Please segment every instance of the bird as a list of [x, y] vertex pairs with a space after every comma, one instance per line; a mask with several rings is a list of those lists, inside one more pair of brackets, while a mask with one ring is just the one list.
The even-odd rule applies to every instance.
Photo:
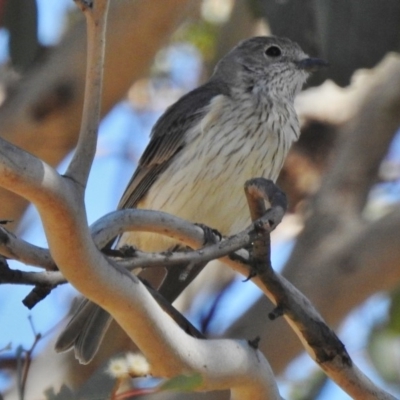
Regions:
[[[200, 223], [215, 229], [223, 236], [229, 236], [246, 228], [251, 222], [243, 187], [248, 178], [262, 177], [276, 181], [292, 143], [298, 139], [300, 132], [299, 122], [294, 107], [294, 98], [300, 92], [310, 73], [326, 65], [325, 61], [307, 56], [298, 44], [286, 38], [271, 36], [256, 36], [241, 42], [218, 62], [212, 75], [207, 82], [185, 95], [167, 109], [154, 125], [149, 142], [118, 205], [118, 209], [135, 208], [158, 210], [175, 215], [194, 223]], [[74, 346], [76, 358], [83, 364], [90, 362], [96, 353], [112, 318], [106, 311], [86, 299], [56, 341], [56, 351], [66, 351]], [[129, 245], [145, 251], [165, 251], [178, 247], [174, 239], [152, 233], [128, 232], [119, 237], [117, 247]], [[182, 279], [171, 269], [158, 291], [172, 303], [185, 288], [197, 275], [204, 265], [200, 265], [187, 273], [187, 279]]]

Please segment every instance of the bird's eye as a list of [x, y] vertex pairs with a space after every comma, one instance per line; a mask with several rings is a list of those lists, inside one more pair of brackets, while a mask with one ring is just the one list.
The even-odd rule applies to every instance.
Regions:
[[279, 57], [281, 54], [281, 49], [279, 47], [272, 45], [266, 49], [265, 54], [270, 57]]

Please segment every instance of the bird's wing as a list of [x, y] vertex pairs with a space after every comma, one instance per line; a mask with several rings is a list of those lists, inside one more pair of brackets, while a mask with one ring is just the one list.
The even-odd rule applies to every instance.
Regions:
[[229, 96], [229, 91], [227, 86], [222, 82], [215, 80], [209, 82], [190, 92], [167, 109], [154, 126], [151, 135], [151, 139], [148, 145], [140, 159], [137, 168], [132, 177], [119, 203], [118, 208], [134, 208], [142, 197], [146, 194], [148, 190], [159, 175], [169, 164], [175, 155], [183, 149], [185, 145], [185, 132], [201, 120], [207, 111], [206, 108], [210, 103], [213, 98], [221, 94]]

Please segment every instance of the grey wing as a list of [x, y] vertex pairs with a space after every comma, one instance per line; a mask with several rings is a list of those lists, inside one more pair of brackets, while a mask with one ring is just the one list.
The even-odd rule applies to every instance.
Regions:
[[226, 85], [222, 82], [214, 80], [190, 92], [167, 109], [154, 126], [151, 135], [151, 139], [140, 160], [138, 166], [131, 179], [119, 203], [118, 208], [134, 208], [140, 200], [145, 194], [160, 174], [169, 164], [177, 153], [178, 153], [185, 147], [185, 132], [201, 120], [207, 111], [207, 107], [214, 97], [222, 94], [229, 96], [229, 91]]

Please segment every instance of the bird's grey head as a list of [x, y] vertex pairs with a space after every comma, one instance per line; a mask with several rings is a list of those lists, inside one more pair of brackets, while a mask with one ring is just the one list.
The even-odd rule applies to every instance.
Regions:
[[235, 87], [249, 92], [266, 94], [275, 97], [286, 98], [292, 100], [296, 94], [300, 91], [310, 72], [326, 64], [321, 60], [308, 57], [302, 50], [299, 45], [285, 38], [271, 37], [254, 37], [241, 42], [234, 48], [218, 63], [214, 72], [213, 79], [221, 79], [228, 84], [230, 88]]

